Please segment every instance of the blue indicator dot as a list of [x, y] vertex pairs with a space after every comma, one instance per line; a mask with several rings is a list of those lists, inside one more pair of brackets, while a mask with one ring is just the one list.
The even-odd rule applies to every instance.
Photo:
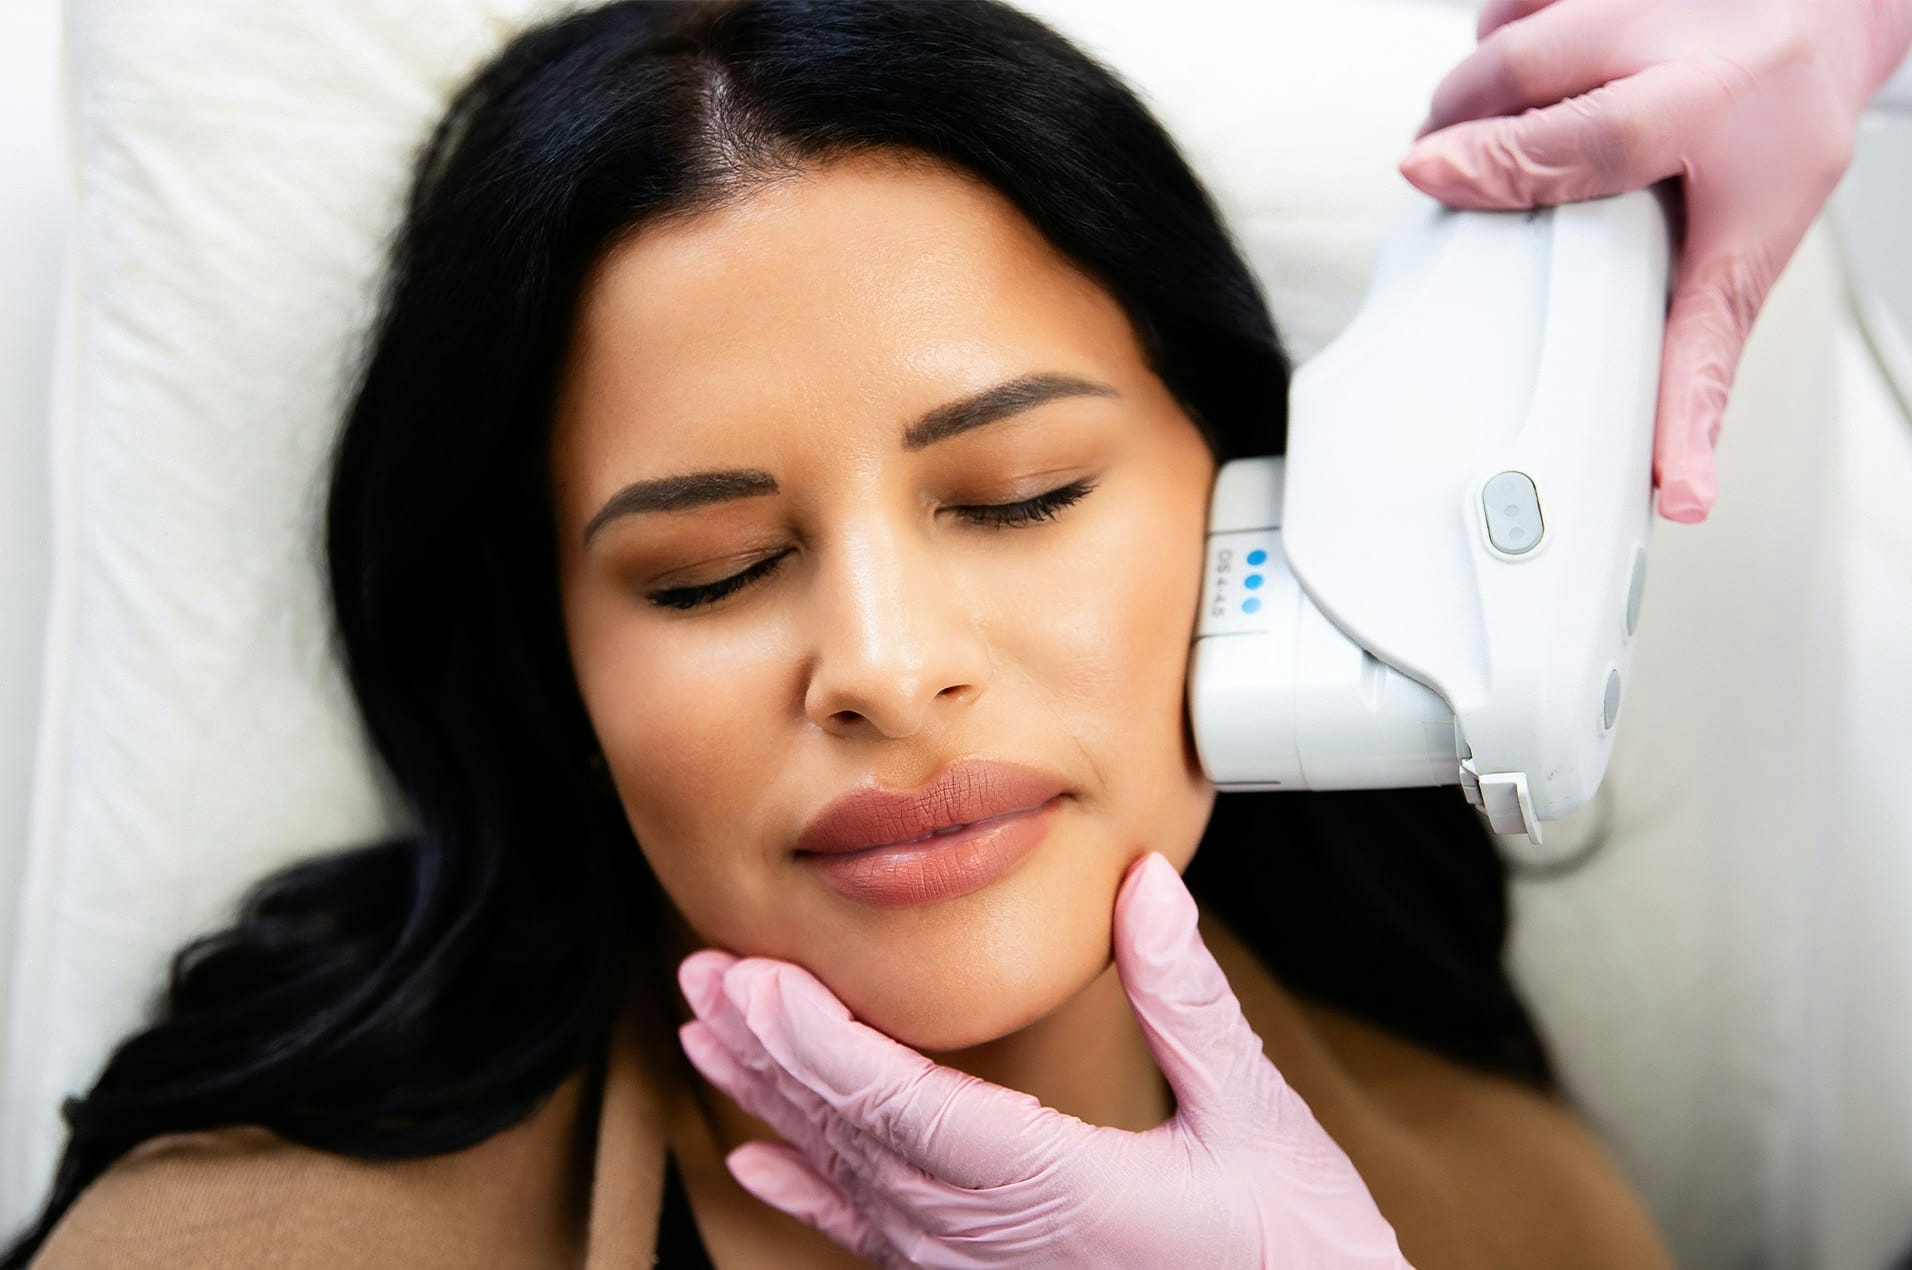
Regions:
[[1259, 566], [1266, 562], [1267, 554], [1264, 550], [1259, 549], [1255, 549], [1246, 554], [1246, 563], [1251, 566]]
[[1241, 607], [1243, 612], [1251, 614], [1258, 612], [1261, 606], [1261, 602], [1259, 598], [1255, 597], [1249, 597], [1243, 601]]
[[1263, 575], [1257, 573], [1253, 573], [1246, 576], [1243, 580], [1243, 586], [1249, 589], [1255, 589], [1260, 587], [1264, 580]]

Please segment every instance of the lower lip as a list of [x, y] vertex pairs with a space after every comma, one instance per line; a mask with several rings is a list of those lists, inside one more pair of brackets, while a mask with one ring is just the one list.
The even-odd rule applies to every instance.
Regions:
[[1048, 833], [1050, 813], [1062, 799], [1060, 795], [1037, 807], [977, 822], [960, 831], [913, 842], [878, 846], [847, 853], [799, 853], [799, 858], [843, 897], [870, 906], [892, 908], [925, 904], [970, 894], [1002, 878], [1033, 851]]

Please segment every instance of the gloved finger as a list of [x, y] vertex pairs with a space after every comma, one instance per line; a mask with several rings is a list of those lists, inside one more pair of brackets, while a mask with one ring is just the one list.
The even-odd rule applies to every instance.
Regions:
[[790, 1140], [797, 1141], [807, 1127], [813, 1129], [827, 1116], [828, 1108], [814, 1093], [789, 1077], [763, 1049], [724, 990], [724, 974], [740, 959], [711, 950], [702, 950], [689, 956], [679, 967], [679, 984], [697, 1018], [697, 1026], [687, 1025], [679, 1031], [688, 1055], [690, 1045], [707, 1039], [721, 1046], [729, 1063], [747, 1071], [789, 1106], [791, 1114], [803, 1117], [802, 1122], [791, 1121], [787, 1125], [752, 1109]]
[[1465, 121], [1517, 114], [1531, 108], [1544, 108], [1624, 76], [1639, 67], [1621, 64], [1615, 57], [1622, 34], [1601, 6], [1560, 3], [1536, 7], [1490, 31], [1474, 50], [1451, 69], [1435, 88], [1420, 136]]
[[1270, 1084], [1281, 1079], [1264, 1055], [1263, 1044], [1246, 1019], [1225, 974], [1200, 937], [1196, 904], [1173, 865], [1158, 853], [1149, 853], [1131, 867], [1118, 892], [1114, 918], [1115, 958], [1123, 985], [1157, 1064], [1176, 1096], [1178, 1116], [1202, 1141], [1217, 1142], [1244, 1119], [1243, 1108], [1272, 1106]]
[[1069, 1144], [1090, 1131], [1081, 1121], [1047, 1108], [1031, 1095], [998, 1086], [939, 1064], [853, 1019], [839, 1000], [802, 968], [776, 961], [744, 959], [726, 974], [726, 991], [743, 994], [745, 1021], [770, 1056], [862, 1133], [919, 1171], [959, 1187], [975, 1189], [1001, 1186], [1036, 1174], [1053, 1164]]
[[709, 1003], [714, 985], [720, 983], [724, 972], [739, 959], [735, 956], [715, 948], [704, 948], [693, 952], [680, 963], [678, 970], [678, 982], [688, 1004], [697, 1012], [700, 1001]]
[[[1507, 24], [1525, 18], [1556, 0], [1488, 0], [1482, 6], [1477, 18], [1476, 36], [1477, 44], [1486, 40], [1494, 31]], [[1449, 124], [1454, 120], [1439, 120], [1430, 108], [1430, 112], [1417, 128], [1413, 139], [1417, 140]]]
[[1485, 40], [1493, 31], [1510, 22], [1519, 20], [1551, 4], [1555, 0], [1486, 0], [1477, 17], [1476, 42]]
[[743, 1144], [728, 1154], [725, 1164], [737, 1182], [758, 1199], [805, 1222], [856, 1256], [882, 1266], [905, 1270], [911, 1263], [843, 1191], [821, 1174], [792, 1146], [758, 1141]]
[[1655, 442], [1655, 477], [1660, 490], [1658, 509], [1668, 520], [1695, 524], [1707, 516], [1716, 494], [1714, 450], [1736, 370], [1755, 321], [1784, 260], [1771, 246], [1754, 243], [1698, 258], [1689, 267], [1683, 264], [1671, 304], [1663, 349]]
[[698, 1073], [749, 1113], [767, 1124], [787, 1141], [810, 1152], [819, 1150], [826, 1159], [832, 1151], [820, 1115], [780, 1088], [774, 1077], [743, 1062], [702, 1020], [694, 1020], [679, 1027], [680, 1044]]
[[1690, 124], [1698, 112], [1718, 109], [1719, 81], [1676, 62], [1660, 65], [1571, 99], [1515, 117], [1485, 119], [1458, 125], [1418, 142], [1400, 164], [1401, 174], [1423, 191], [1456, 208], [1511, 210], [1602, 197], [1640, 188], [1684, 171], [1684, 134], [1679, 122]]
[[[678, 978], [680, 987], [697, 1020], [680, 1028], [680, 1041], [688, 1057], [708, 1079], [793, 1142], [818, 1118], [821, 1102], [793, 1081], [788, 1089], [779, 1089], [779, 1079], [788, 1079], [756, 1041], [723, 991], [724, 973], [740, 959], [716, 950], [706, 949], [691, 954], [679, 965]], [[765, 1085], [767, 1093], [776, 1093], [789, 1108], [775, 1107], [776, 1116], [745, 1103], [735, 1086], [739, 1070]], [[752, 1097], [766, 1096], [752, 1088]], [[804, 1121], [789, 1120], [790, 1116], [802, 1116]]]
[[[800, 1107], [777, 1081], [738, 1060], [705, 1023], [696, 1019], [680, 1027], [680, 1039], [687, 1056], [707, 1080], [784, 1137], [794, 1159], [801, 1159], [807, 1172], [855, 1207], [861, 1221], [891, 1239], [913, 1247], [922, 1240], [922, 1229], [905, 1205], [923, 1203], [922, 1175], [827, 1109], [819, 1111]], [[808, 1213], [785, 1209], [806, 1221], [829, 1214], [820, 1211]], [[831, 1237], [848, 1230], [839, 1219], [832, 1218]], [[816, 1200], [814, 1187], [790, 1192]], [[756, 1193], [749, 1180], [739, 1175], [738, 1181]], [[778, 1200], [759, 1194], [777, 1207], [785, 1207]]]
[[[1027, 1179], [981, 1190], [960, 1188], [933, 1177], [846, 1123], [841, 1126], [848, 1138], [822, 1156], [808, 1146], [788, 1145], [776, 1159], [748, 1179], [732, 1167], [739, 1181], [760, 1198], [816, 1226], [851, 1251], [859, 1251], [863, 1226], [874, 1230], [911, 1265], [925, 1260], [925, 1249], [935, 1248], [934, 1264], [949, 1270], [1036, 1261], [1052, 1245], [1056, 1209], [1071, 1198], [1067, 1187], [1047, 1184], [1051, 1179]], [[704, 1055], [705, 1042], [692, 1033], [685, 1037], [687, 1051], [697, 1049], [699, 1070], [748, 1109], [776, 1127], [778, 1110], [761, 1102], [779, 1097], [757, 1076], [725, 1054]], [[788, 1186], [773, 1193], [755, 1184], [758, 1174], [787, 1179]], [[855, 1209], [855, 1224], [835, 1212], [832, 1195]], [[815, 1184], [791, 1173], [783, 1161], [797, 1161]], [[971, 1253], [971, 1245], [982, 1245], [983, 1256]], [[733, 1164], [745, 1147], [731, 1154]]]
[[[979, 1221], [992, 1222], [991, 1247], [1014, 1243], [1013, 1232], [1001, 1229], [999, 1213], [1005, 1206], [1040, 1227], [1049, 1199], [1036, 1186], [1028, 1196], [1005, 1196], [1003, 1187], [980, 1193], [949, 1185], [929, 1175], [843, 1117], [771, 1058], [743, 1020], [742, 1003], [747, 1001], [749, 970], [738, 977], [736, 1000], [722, 980], [712, 985], [704, 976], [715, 965], [737, 965], [737, 958], [694, 955], [679, 970], [687, 998], [701, 1017], [679, 1029], [683, 1048], [702, 1075], [746, 1110], [766, 1122], [808, 1160], [811, 1170], [857, 1202], [866, 1216], [903, 1247], [915, 1247], [927, 1234], [960, 1242], [975, 1235]], [[1032, 1253], [1042, 1247], [1044, 1226], [1027, 1239]], [[985, 1200], [980, 1219], [972, 1200]]]
[[[775, 1082], [725, 1053], [704, 1057], [701, 1022], [684, 1027], [686, 1051], [698, 1050], [696, 1061], [709, 1079], [785, 1135], [815, 1175], [828, 1181], [913, 1264], [933, 1264], [941, 1270], [973, 1270], [1039, 1258], [1052, 1247], [1057, 1209], [1076, 1197], [1059, 1170], [1041, 1171], [994, 1186], [973, 1189], [932, 1174], [868, 1132], [829, 1109], [790, 1120], [790, 1109], [776, 1105], [786, 1099], [790, 1076]], [[741, 969], [725, 986], [746, 1002], [775, 994], [768, 968], [795, 969], [778, 962], [757, 960]], [[1113, 1130], [1097, 1130], [1060, 1116], [1088, 1135], [1120, 1133]], [[989, 1122], [967, 1125], [970, 1131], [987, 1135]], [[995, 1143], [999, 1153], [1014, 1144]]]
[[1172, 865], [1154, 852], [1132, 867], [1117, 895], [1114, 944], [1122, 980], [1158, 1065], [1169, 1080], [1178, 1101], [1176, 1121], [1213, 1153], [1225, 1144], [1250, 1144], [1244, 1154], [1284, 1162], [1279, 1172], [1285, 1186], [1307, 1195], [1308, 1206], [1318, 1215], [1335, 1214], [1331, 1225], [1343, 1235], [1335, 1265], [1405, 1268], [1392, 1226], [1375, 1210], [1372, 1194], [1351, 1160], [1265, 1054], [1262, 1041], [1249, 1024], [1221, 968], [1200, 937], [1196, 904]]
[[713, 968], [735, 966], [737, 958], [696, 954], [680, 965], [679, 979], [698, 1019], [680, 1028], [680, 1042], [694, 1066], [716, 1087], [812, 1157], [827, 1175], [848, 1178], [851, 1160], [870, 1153], [870, 1145], [849, 1140], [856, 1133], [825, 1101], [777, 1064], [746, 1025], [741, 1010], [725, 991], [723, 978], [710, 979]]

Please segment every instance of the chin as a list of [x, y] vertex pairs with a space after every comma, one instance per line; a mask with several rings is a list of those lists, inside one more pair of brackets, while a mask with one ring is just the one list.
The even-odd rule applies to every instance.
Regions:
[[981, 968], [967, 980], [953, 981], [941, 977], [874, 985], [869, 992], [856, 994], [868, 998], [867, 1004], [850, 1006], [862, 1020], [912, 1048], [929, 1055], [974, 1049], [1016, 1034], [1054, 1013], [1080, 994], [1109, 964], [1106, 937], [1099, 946], [1078, 951], [1074, 956], [1053, 958], [1032, 973], [1022, 967], [996, 966]]
[[985, 1046], [1014, 1035], [1050, 1016], [1087, 987], [1106, 966], [1097, 966], [1078, 980], [1046, 983], [1030, 990], [1007, 994], [978, 985], [974, 990], [940, 990], [931, 997], [879, 999], [871, 1014], [852, 1006], [862, 1020], [903, 1044], [928, 1056], [951, 1055]]

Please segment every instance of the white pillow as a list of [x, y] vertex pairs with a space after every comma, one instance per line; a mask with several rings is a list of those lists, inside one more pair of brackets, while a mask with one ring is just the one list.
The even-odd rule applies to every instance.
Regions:
[[69, 223], [66, 163], [55, 116], [58, 0], [17, 0], [0, 10], [0, 118], [7, 121], [7, 177], [0, 185], [0, 352], [0, 1021], [5, 1019], [16, 916], [14, 903], [24, 854], [50, 575], [46, 444], [49, 389], [62, 255]]
[[[74, 263], [80, 284], [64, 409], [54, 421], [56, 544], [53, 636], [15, 992], [0, 1095], [0, 1218], [17, 1223], [41, 1199], [60, 1144], [59, 1098], [84, 1086], [163, 981], [163, 958], [190, 935], [222, 924], [241, 887], [284, 861], [395, 826], [396, 809], [372, 777], [347, 691], [328, 646], [316, 524], [327, 453], [412, 152], [463, 75], [529, 18], [564, 6], [557, 0], [279, 0], [72, 0], [69, 27], [81, 224]], [[1723, 462], [1726, 502], [1709, 528], [1659, 532], [1639, 660], [1609, 798], [1624, 838], [1575, 879], [1519, 887], [1518, 965], [1566, 1068], [1689, 1261], [1719, 1265], [1793, 1238], [1795, 1215], [1772, 1207], [1799, 1117], [1780, 1097], [1796, 1063], [1798, 915], [1784, 900], [1810, 819], [1781, 774], [1774, 728], [1796, 726], [1804, 690], [1788, 613], [1768, 611], [1741, 636], [1729, 619], [1746, 596], [1804, 607], [1822, 465], [1785, 415], [1818, 374], [1812, 323], [1828, 318], [1823, 258], [1763, 322], [1777, 411], [1736, 405]], [[1333, 337], [1357, 307], [1378, 235], [1411, 191], [1394, 169], [1439, 77], [1474, 44], [1466, 9], [1401, 0], [1274, 0], [1165, 6], [1157, 0], [1035, 0], [1030, 5], [1139, 85], [1210, 183], [1262, 279], [1291, 353], [1305, 359]], [[1740, 770], [1760, 777], [1739, 808], [1716, 805]]]
[[243, 0], [74, 0], [67, 11], [68, 102], [78, 179], [72, 306], [50, 439], [55, 554], [41, 733], [0, 1094], [0, 1216], [15, 1225], [42, 1199], [62, 1140], [59, 1100], [89, 1084], [112, 1043], [137, 1021], [164, 982], [165, 960], [188, 936], [222, 926], [244, 885], [295, 856], [361, 841], [399, 821], [373, 776], [350, 697], [330, 647], [318, 527], [325, 465], [347, 389], [346, 367], [373, 306], [373, 279], [399, 206], [409, 157], [461, 78], [543, 2], [250, 4]]

